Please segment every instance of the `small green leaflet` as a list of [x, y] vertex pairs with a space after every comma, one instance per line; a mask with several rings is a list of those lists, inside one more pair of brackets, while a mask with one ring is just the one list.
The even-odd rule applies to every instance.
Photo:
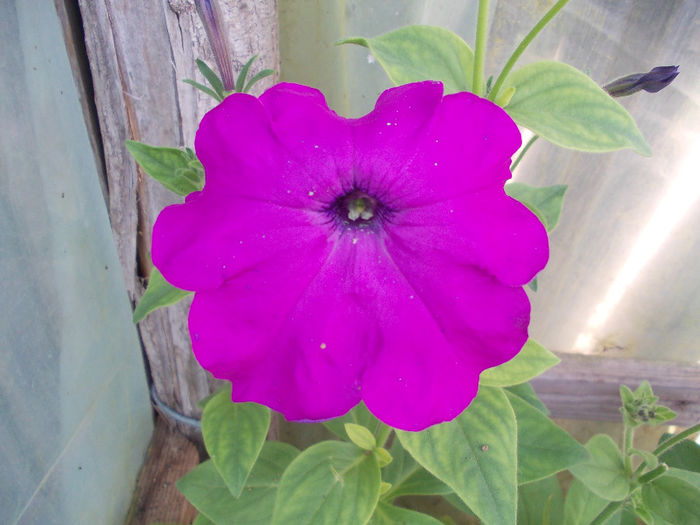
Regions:
[[517, 385], [526, 382], [539, 375], [560, 362], [559, 358], [534, 340], [529, 339], [518, 354], [511, 360], [496, 367], [488, 369], [482, 372], [480, 376], [480, 384], [486, 386], [506, 386]]
[[505, 85], [517, 89], [505, 109], [518, 124], [527, 128], [551, 142], [560, 146], [577, 150], [593, 152], [607, 152], [629, 147], [646, 156], [651, 155], [651, 151], [631, 115], [588, 76], [569, 65], [554, 61], [540, 61], [525, 66], [508, 75]]
[[370, 454], [351, 443], [335, 441], [325, 441], [311, 446], [296, 458], [285, 471], [280, 481], [272, 518], [271, 525], [303, 524], [308, 525], [344, 524], [363, 525], [368, 522], [378, 502], [381, 478], [379, 466], [374, 454]]
[[397, 431], [396, 435], [410, 455], [431, 473], [451, 487], [454, 491], [485, 524], [515, 525], [517, 513], [517, 427], [515, 415], [502, 389], [481, 386], [477, 396], [463, 413], [452, 421], [432, 426], [420, 432]]
[[204, 185], [204, 171], [193, 151], [166, 147], [158, 147], [130, 140], [126, 144], [127, 149], [145, 172], [171, 191], [183, 196], [202, 189]]
[[471, 91], [474, 55], [472, 49], [458, 36], [445, 28], [423, 25], [408, 26], [373, 38], [354, 37], [342, 40], [336, 44], [355, 44], [368, 48], [383, 68], [394, 84], [398, 85], [427, 80], [435, 80], [443, 83], [445, 94], [467, 91]]
[[605, 434], [597, 434], [591, 438], [585, 446], [590, 455], [590, 459], [569, 468], [572, 474], [598, 496], [609, 501], [620, 501], [625, 499], [629, 493], [630, 487], [630, 481], [625, 469], [624, 462], [620, 451], [611, 437]]
[[558, 223], [562, 208], [564, 196], [567, 189], [567, 185], [557, 185], [545, 187], [536, 187], [517, 182], [511, 182], [505, 185], [505, 190], [506, 194], [520, 202], [533, 212], [540, 220], [549, 233], [552, 231]]
[[253, 403], [232, 403], [231, 398], [231, 391], [229, 387], [223, 389], [208, 401], [203, 411], [202, 418], [202, 432], [206, 449], [220, 474], [234, 497], [239, 496], [264, 444], [270, 421], [270, 411], [267, 407]]
[[146, 291], [139, 302], [133, 314], [133, 322], [138, 323], [150, 313], [156, 309], [174, 304], [191, 294], [192, 292], [176, 288], [168, 283], [157, 268], [153, 267], [148, 283]]

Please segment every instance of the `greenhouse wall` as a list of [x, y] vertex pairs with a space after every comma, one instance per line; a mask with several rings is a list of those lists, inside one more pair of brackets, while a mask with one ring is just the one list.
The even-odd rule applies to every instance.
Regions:
[[0, 5], [0, 90], [0, 269], [0, 451], [3, 475], [0, 480], [0, 524], [123, 524], [136, 478], [152, 431], [152, 417], [139, 343], [114, 245], [95, 159], [91, 148], [58, 17], [52, 2], [1, 0]]

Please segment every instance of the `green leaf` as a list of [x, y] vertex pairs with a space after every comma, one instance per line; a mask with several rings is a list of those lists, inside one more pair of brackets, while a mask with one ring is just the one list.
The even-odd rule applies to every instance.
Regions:
[[534, 407], [545, 415], [549, 415], [549, 410], [539, 398], [530, 383], [522, 383], [522, 384], [510, 386], [505, 388], [506, 391], [519, 397]]
[[215, 523], [208, 518], [203, 514], [199, 513], [195, 519], [192, 523], [192, 525], [216, 525]]
[[[564, 507], [564, 525], [589, 525], [598, 514], [606, 507], [609, 502], [593, 493], [578, 479], [574, 479], [570, 486], [566, 496]], [[619, 521], [619, 514], [605, 522], [605, 525], [611, 525]]]
[[379, 502], [369, 522], [369, 525], [441, 525], [441, 522], [431, 516], [415, 511], [394, 506], [383, 502]]
[[427, 471], [419, 464], [413, 458], [403, 447], [399, 439], [395, 439], [392, 444], [390, 452], [393, 459], [383, 472], [383, 479], [393, 485], [382, 497], [382, 500], [390, 502], [399, 497], [409, 495], [443, 495], [452, 493], [452, 489]]
[[225, 96], [225, 89], [222, 81], [219, 77], [205, 62], [200, 59], [197, 59], [196, 62], [198, 68], [202, 74], [207, 80], [210, 84], [218, 96], [219, 100], [223, 100]]
[[446, 94], [464, 91], [471, 91], [474, 55], [472, 49], [458, 36], [445, 28], [422, 25], [415, 25], [406, 27], [372, 38], [351, 38], [340, 41], [336, 44], [355, 44], [367, 47], [382, 66], [393, 83], [398, 85], [427, 80], [435, 80], [443, 83]]
[[274, 74], [276, 72], [271, 69], [265, 69], [260, 71], [255, 75], [251, 78], [245, 86], [243, 90], [244, 93], [248, 93], [253, 86], [258, 82], [263, 79]]
[[535, 292], [539, 291], [538, 290], [538, 281], [537, 277], [535, 277], [527, 284], [529, 288]]
[[673, 467], [670, 467], [665, 475], [670, 476], [683, 480], [696, 488], [700, 489], [700, 473], [682, 469]]
[[128, 150], [137, 162], [146, 173], [171, 191], [183, 196], [202, 189], [204, 185], [204, 177], [190, 166], [191, 158], [187, 152], [176, 148], [158, 147], [134, 141], [129, 140], [125, 143]]
[[[374, 453], [377, 459], [380, 468], [383, 468], [390, 464], [394, 460], [389, 452], [389, 451], [382, 447], [378, 447], [374, 449]], [[391, 487], [387, 487], [387, 491], [388, 489]]]
[[371, 414], [364, 404], [361, 402], [343, 416], [323, 422], [324, 426], [339, 437], [347, 441], [352, 441], [346, 432], [345, 423], [351, 423], [362, 426], [370, 430], [370, 431], [376, 439], [384, 426], [384, 424]]
[[528, 339], [522, 349], [513, 359], [499, 366], [485, 370], [480, 376], [480, 384], [486, 386], [508, 386], [515, 385], [526, 382], [542, 373], [553, 366], [559, 363], [560, 359], [534, 340]]
[[191, 85], [196, 88], [217, 100], [219, 103], [223, 100], [215, 91], [208, 87], [191, 79], [183, 79], [184, 83]]
[[516, 524], [517, 466], [516, 452], [517, 444], [517, 431], [515, 415], [503, 390], [482, 386], [477, 397], [463, 413], [453, 421], [436, 425], [417, 433], [397, 431], [397, 435], [405, 449], [425, 468], [448, 485], [484, 523], [503, 525]]
[[235, 92], [242, 92], [244, 88], [249, 68], [256, 59], [258, 55], [256, 54], [249, 59], [243, 67], [240, 72], [236, 81], [235, 86]]
[[134, 323], [138, 323], [150, 313], [156, 309], [174, 304], [191, 294], [192, 292], [180, 289], [173, 286], [168, 283], [157, 268], [153, 267], [151, 272], [146, 290], [134, 311], [132, 319]]
[[346, 423], [344, 426], [347, 435], [352, 443], [365, 450], [373, 450], [377, 445], [375, 437], [366, 427], [352, 423]]
[[553, 476], [531, 483], [521, 485], [518, 490], [518, 525], [558, 525], [562, 523], [563, 517], [563, 500], [561, 488], [555, 476]]
[[270, 410], [266, 407], [252, 403], [232, 403], [231, 398], [231, 391], [229, 387], [224, 389], [210, 400], [204, 408], [202, 416], [202, 432], [206, 449], [233, 496], [238, 498], [261, 450], [267, 434], [270, 421]]
[[208, 402], [212, 399], [218, 395], [224, 390], [230, 389], [229, 385], [219, 388], [215, 391], [206, 396], [199, 401], [197, 402], [197, 406], [201, 409], [203, 410]]
[[540, 220], [548, 232], [553, 230], [558, 223], [563, 203], [564, 195], [567, 189], [567, 185], [558, 185], [543, 187], [536, 187], [517, 182], [511, 182], [505, 185], [505, 190], [506, 194], [520, 202], [531, 210]]
[[673, 419], [677, 416], [676, 412], [667, 407], [661, 405], [657, 405], [654, 409], [654, 414], [650, 419], [647, 424], [654, 426], [660, 424], [664, 423]]
[[290, 445], [279, 442], [266, 442], [243, 490], [239, 498], [234, 498], [220, 474], [211, 460], [207, 460], [192, 470], [177, 482], [177, 487], [194, 506], [207, 518], [217, 525], [267, 525], [271, 519], [278, 483], [285, 469], [300, 452]]
[[[684, 439], [660, 455], [658, 459], [671, 467], [688, 470], [695, 472], [700, 472], [700, 445], [694, 441], [689, 439]], [[664, 434], [659, 441], [659, 444], [674, 436], [671, 434]]]
[[645, 506], [653, 513], [674, 524], [688, 524], [697, 523], [700, 512], [700, 489], [679, 478], [671, 476], [662, 476], [643, 486], [642, 491], [642, 496]]
[[380, 471], [375, 456], [364, 451], [352, 444], [335, 441], [325, 441], [311, 446], [294, 460], [283, 474], [279, 487], [271, 524], [276, 525], [305, 524], [310, 525], [324, 525], [328, 524], [345, 525], [362, 525], [368, 522], [378, 501], [380, 485]]
[[620, 385], [620, 394], [621, 400], [623, 404], [633, 404], [634, 400], [634, 395], [632, 391], [625, 385]]
[[627, 497], [630, 487], [622, 456], [617, 446], [610, 436], [602, 434], [597, 434], [591, 438], [585, 446], [591, 459], [573, 466], [569, 469], [571, 473], [597, 495], [609, 501], [621, 501]]
[[651, 151], [633, 119], [623, 107], [585, 74], [566, 64], [554, 61], [541, 61], [524, 66], [509, 75], [505, 85], [516, 88], [516, 92], [505, 109], [516, 122], [555, 144], [563, 147], [590, 152], [607, 152], [629, 147], [646, 156], [651, 155]]
[[518, 452], [518, 483], [522, 484], [545, 478], [588, 459], [588, 454], [583, 446], [546, 416], [525, 401], [513, 394], [506, 392], [508, 399], [511, 404], [517, 420]]

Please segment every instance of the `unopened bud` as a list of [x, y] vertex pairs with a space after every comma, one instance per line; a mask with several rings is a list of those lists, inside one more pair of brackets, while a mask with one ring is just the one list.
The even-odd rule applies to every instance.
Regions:
[[225, 35], [222, 30], [222, 18], [216, 0], [194, 0], [197, 11], [203, 24], [214, 55], [225, 90], [232, 91], [235, 86], [228, 46]]
[[678, 66], [657, 66], [647, 73], [641, 73], [629, 75], [618, 79], [604, 86], [604, 90], [614, 97], [627, 96], [642, 90], [652, 93], [657, 92], [669, 85], [676, 77], [679, 73]]

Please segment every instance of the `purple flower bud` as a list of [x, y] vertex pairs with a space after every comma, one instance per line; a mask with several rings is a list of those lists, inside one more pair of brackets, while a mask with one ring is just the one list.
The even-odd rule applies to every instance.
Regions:
[[197, 11], [202, 21], [214, 55], [224, 86], [227, 91], [233, 91], [235, 84], [233, 74], [231, 67], [231, 61], [225, 36], [222, 31], [221, 24], [222, 18], [216, 0], [194, 0]]
[[618, 79], [604, 86], [604, 88], [611, 96], [616, 97], [627, 96], [642, 90], [652, 93], [657, 92], [669, 85], [676, 77], [679, 73], [678, 66], [657, 66], [647, 73], [641, 73], [629, 75]]

